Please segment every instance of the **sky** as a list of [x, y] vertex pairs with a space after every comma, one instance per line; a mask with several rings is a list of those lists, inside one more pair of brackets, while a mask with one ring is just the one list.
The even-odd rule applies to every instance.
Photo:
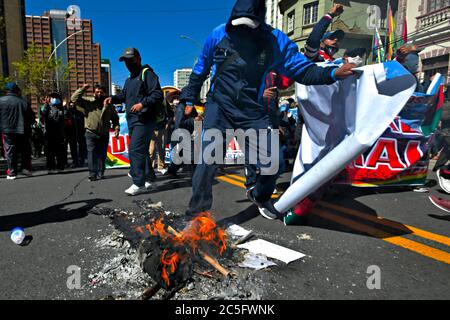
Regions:
[[[173, 0], [169, 1], [159, 0], [135, 0], [121, 1], [95, 0], [26, 0], [26, 15], [42, 15], [45, 10], [56, 9], [66, 10], [70, 5], [80, 6], [82, 19], [92, 19], [94, 42], [101, 43], [102, 58], [110, 58], [112, 66], [113, 82], [122, 86], [128, 76], [128, 72], [123, 63], [117, 61], [124, 48], [135, 47], [139, 49], [143, 58], [143, 62], [153, 67], [160, 78], [161, 86], [173, 85], [173, 74], [176, 69], [192, 67], [196, 58], [201, 51], [200, 44], [203, 44], [210, 32], [217, 26], [227, 21], [235, 0], [223, 0], [219, 1], [203, 0]], [[181, 35], [187, 36], [194, 40], [181, 39]]]

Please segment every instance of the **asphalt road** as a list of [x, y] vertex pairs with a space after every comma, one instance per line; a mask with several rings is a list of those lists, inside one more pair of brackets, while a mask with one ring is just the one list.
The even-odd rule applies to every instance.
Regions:
[[[315, 211], [309, 226], [285, 226], [280, 222], [268, 221], [262, 218], [246, 199], [242, 184], [243, 171], [228, 169], [227, 175], [218, 178], [214, 190], [214, 217], [221, 223], [234, 222], [254, 231], [261, 238], [304, 253], [306, 257], [289, 265], [282, 265], [259, 273], [261, 278], [273, 284], [273, 289], [264, 294], [269, 299], [450, 299], [450, 216], [432, 205], [428, 199], [429, 194], [416, 193], [409, 190], [391, 190], [377, 192], [341, 187], [338, 194], [324, 200]], [[161, 201], [168, 210], [183, 213], [190, 198], [190, 183], [187, 177], [174, 181], [160, 177], [153, 192], [133, 198], [126, 196], [123, 192], [131, 183], [126, 170], [114, 170], [109, 172], [107, 179], [94, 183], [89, 182], [85, 171], [73, 171], [60, 175], [48, 176], [43, 172], [37, 172], [34, 177], [12, 181], [0, 180], [0, 299], [96, 299], [109, 293], [107, 288], [80, 291], [67, 289], [67, 268], [74, 265], [81, 267], [82, 281], [87, 281], [87, 270], [93, 270], [110, 258], [106, 252], [100, 252], [93, 244], [95, 240], [112, 232], [108, 218], [86, 213], [93, 206], [130, 209], [136, 208], [135, 200]], [[17, 226], [22, 226], [33, 239], [28, 246], [20, 247], [10, 241], [10, 230]], [[369, 276], [368, 269], [374, 265], [380, 272], [380, 289], [370, 290], [367, 285]], [[280, 191], [285, 187], [290, 174], [285, 174], [280, 181]], [[440, 195], [438, 188], [434, 186], [432, 193]], [[430, 180], [436, 179], [430, 172]]]

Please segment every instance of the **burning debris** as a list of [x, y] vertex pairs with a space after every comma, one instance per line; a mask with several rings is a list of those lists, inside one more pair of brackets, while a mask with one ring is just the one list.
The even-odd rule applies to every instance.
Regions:
[[[258, 256], [258, 262], [254, 258], [250, 264], [247, 251], [238, 248], [238, 244], [248, 241], [255, 233], [233, 225], [226, 231], [219, 226], [207, 212], [190, 221], [183, 216], [165, 210], [161, 203], [153, 204], [142, 200], [137, 204], [140, 209], [132, 212], [116, 209], [95, 208], [92, 213], [99, 214], [110, 218], [115, 231], [105, 239], [98, 242], [98, 246], [113, 248], [118, 256], [108, 263], [101, 271], [90, 276], [91, 286], [97, 286], [114, 284], [118, 291], [123, 293], [118, 298], [135, 299], [184, 299], [191, 300], [224, 299], [228, 300], [247, 299], [262, 299], [266, 284], [261, 278], [256, 276], [253, 270], [263, 269], [275, 265], [262, 256]], [[251, 264], [263, 263], [264, 268], [236, 269]], [[133, 291], [123, 295], [125, 289]]]

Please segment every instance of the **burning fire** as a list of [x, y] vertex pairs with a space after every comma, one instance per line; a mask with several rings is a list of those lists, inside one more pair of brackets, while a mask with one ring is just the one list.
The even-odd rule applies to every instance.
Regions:
[[154, 222], [153, 225], [147, 225], [146, 228], [152, 236], [161, 238], [165, 243], [170, 243], [175, 251], [170, 254], [168, 249], [164, 250], [161, 256], [162, 272], [162, 278], [170, 287], [170, 275], [175, 273], [180, 262], [184, 260], [182, 256], [176, 252], [176, 247], [185, 247], [194, 254], [201, 253], [201, 249], [205, 247], [217, 250], [217, 252], [221, 257], [227, 248], [227, 239], [225, 231], [217, 226], [216, 222], [212, 218], [210, 213], [204, 212], [191, 221], [189, 225], [181, 232], [177, 232], [172, 227], [164, 225], [164, 218], [162, 217]]

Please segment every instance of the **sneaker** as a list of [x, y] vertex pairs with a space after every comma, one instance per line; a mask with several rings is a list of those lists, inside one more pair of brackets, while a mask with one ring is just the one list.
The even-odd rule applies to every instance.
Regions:
[[450, 194], [450, 172], [449, 172], [446, 170], [438, 170], [437, 173], [438, 178], [440, 186], [447, 194]]
[[15, 180], [18, 178], [15, 176], [7, 176], [7, 180]]
[[435, 206], [444, 211], [450, 213], [450, 201], [448, 200], [442, 199], [435, 196], [430, 196], [429, 198], [430, 200]]
[[152, 188], [153, 184], [152, 186], [152, 183], [148, 182], [145, 182], [145, 189], [147, 189], [147, 190], [151, 188]]
[[286, 226], [291, 225], [307, 225], [309, 221], [308, 222], [308, 218], [310, 214], [312, 209], [316, 206], [316, 202], [311, 200], [310, 198], [306, 198], [303, 200], [294, 207], [284, 218], [284, 223]]
[[131, 196], [135, 196], [140, 194], [148, 192], [146, 191], [148, 190], [144, 187], [139, 187], [133, 184], [129, 189], [125, 190], [125, 193]]
[[277, 211], [273, 205], [272, 199], [264, 202], [261, 202], [257, 201], [255, 197], [253, 195], [253, 190], [255, 189], [249, 189], [251, 190], [247, 190], [247, 197], [250, 201], [251, 202], [257, 206], [260, 214], [265, 218], [269, 220], [275, 220], [281, 218], [282, 214]]
[[94, 182], [98, 180], [99, 179], [95, 176], [89, 176], [89, 181]]
[[28, 176], [26, 177], [30, 177], [33, 176], [32, 172], [26, 169], [23, 169], [22, 171], [23, 175]]
[[132, 175], [129, 173], [128, 172], [128, 177], [131, 178], [132, 178]]
[[159, 173], [164, 176], [167, 174], [168, 170], [166, 169], [160, 169], [162, 170], [158, 170]]

